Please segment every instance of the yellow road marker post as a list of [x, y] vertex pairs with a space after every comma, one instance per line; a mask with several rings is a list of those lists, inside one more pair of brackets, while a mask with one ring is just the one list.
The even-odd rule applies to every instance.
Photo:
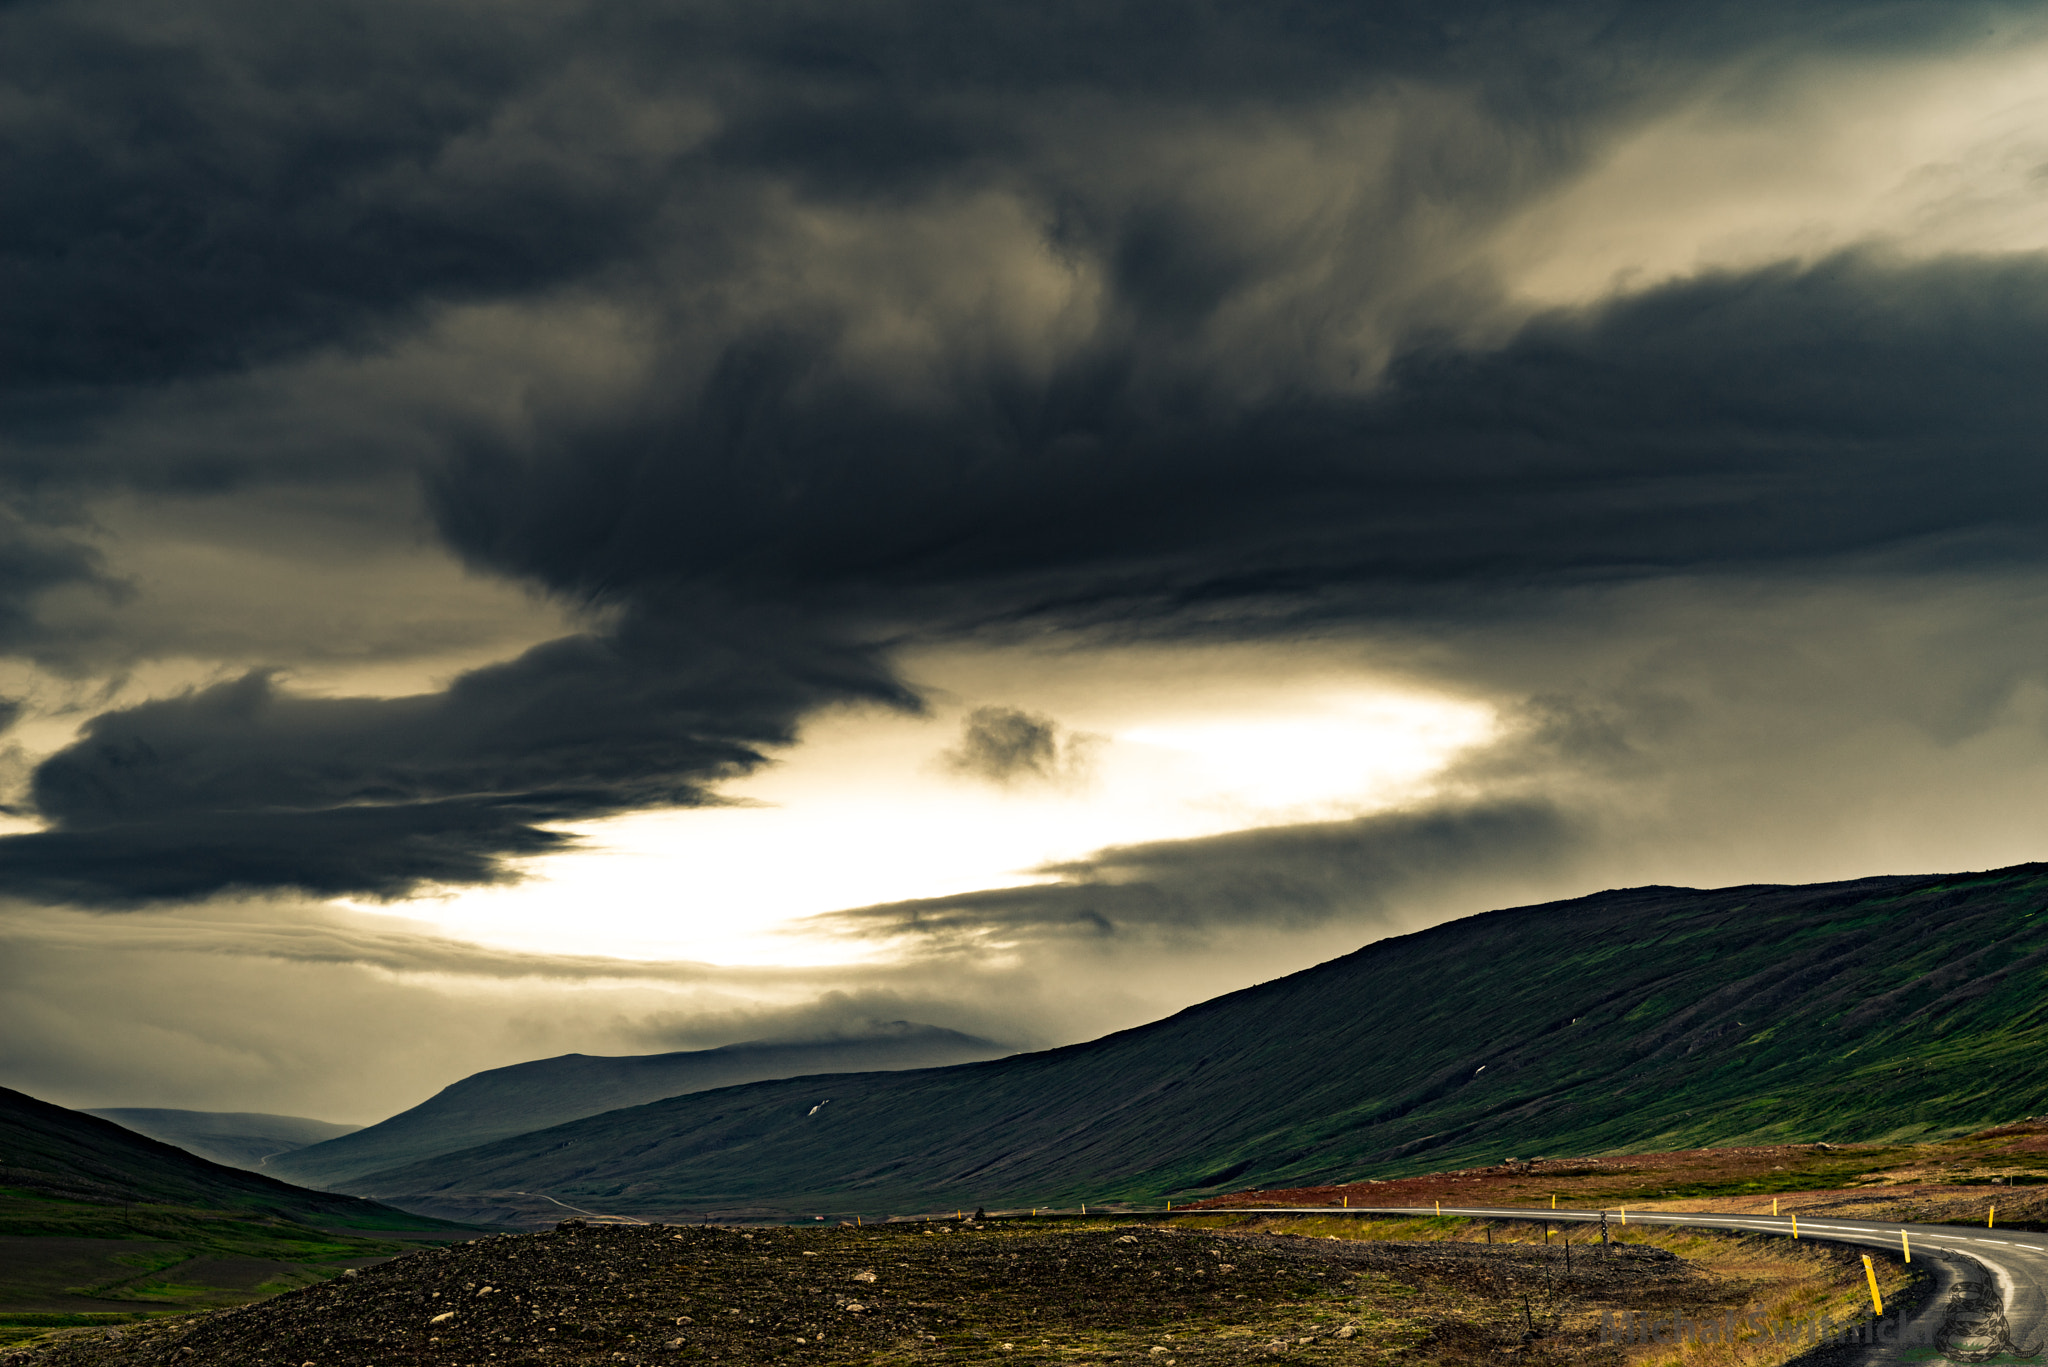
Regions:
[[1883, 1307], [1872, 1260], [1869, 1255], [1862, 1255], [1862, 1261], [1865, 1268], [1874, 1310], [1877, 1316], [1882, 1317], [1884, 1312]]
[[1343, 1208], [1348, 1209], [1348, 1195], [1343, 1197]]
[[1779, 1215], [1779, 1199], [1774, 1197], [1772, 1203], [1772, 1215], [1775, 1217]]
[[1625, 1226], [1627, 1223], [1627, 1215], [1626, 1206], [1620, 1208], [1620, 1223]]
[[1791, 1217], [1791, 1223], [1792, 1237], [1796, 1239], [1799, 1237], [1797, 1223], [1796, 1212]]
[[1987, 1206], [1987, 1229], [1994, 1227], [1995, 1204]]
[[1902, 1249], [1904, 1256], [1904, 1261], [1909, 1264], [1911, 1263], [1910, 1244], [1907, 1231], [1902, 1228], [1901, 1233]]
[[1437, 1216], [1441, 1217], [1441, 1203], [1439, 1199], [1435, 1203], [1435, 1211]]
[[1551, 1207], [1554, 1211], [1557, 1207], [1557, 1196], [1553, 1193], [1551, 1196]]

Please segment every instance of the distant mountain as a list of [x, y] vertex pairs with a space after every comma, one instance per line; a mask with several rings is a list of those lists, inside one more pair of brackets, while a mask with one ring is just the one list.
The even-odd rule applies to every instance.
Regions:
[[1503, 1159], [1785, 1140], [1938, 1137], [2041, 1111], [2048, 1092], [2048, 865], [1981, 874], [1879, 878], [1807, 887], [1641, 888], [1461, 919], [1193, 1007], [1166, 1020], [1068, 1048], [931, 1071], [804, 1078], [698, 1093], [592, 1117], [346, 1182], [345, 1188], [426, 1212], [537, 1219], [541, 1196], [612, 1214], [890, 1212], [1179, 1196], [1405, 1174]]
[[90, 1108], [83, 1111], [226, 1166], [260, 1171], [265, 1158], [358, 1131], [361, 1126], [261, 1113], [218, 1112], [147, 1108]]
[[458, 1081], [416, 1107], [354, 1133], [271, 1158], [263, 1170], [311, 1186], [334, 1188], [363, 1174], [611, 1110], [686, 1093], [763, 1080], [817, 1073], [914, 1069], [992, 1058], [1008, 1052], [995, 1043], [950, 1030], [901, 1021], [876, 1024], [874, 1033], [861, 1037], [801, 1042], [747, 1042], [706, 1050], [635, 1056], [565, 1055], [488, 1070]]

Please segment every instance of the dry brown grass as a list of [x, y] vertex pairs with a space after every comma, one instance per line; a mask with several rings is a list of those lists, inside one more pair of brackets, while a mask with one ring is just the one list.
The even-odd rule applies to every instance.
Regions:
[[1434, 1204], [1545, 1209], [1555, 1200], [1560, 1208], [1767, 1213], [1827, 1215], [1940, 1223], [1983, 1224], [1988, 1207], [1996, 1205], [1999, 1225], [2048, 1229], [2048, 1120], [2034, 1119], [1951, 1140], [1911, 1145], [1768, 1145], [1532, 1160], [1389, 1180], [1238, 1193], [1202, 1202], [1193, 1209], [1225, 1209], [1269, 1204], [1427, 1207]]
[[[1661, 1249], [1678, 1257], [1694, 1275], [1680, 1284], [1659, 1286], [1648, 1302], [1626, 1287], [1581, 1289], [1532, 1305], [1545, 1336], [1519, 1350], [1527, 1362], [1604, 1363], [1616, 1367], [1767, 1367], [1779, 1367], [1812, 1347], [1810, 1342], [1789, 1340], [1790, 1327], [1820, 1316], [1848, 1323], [1870, 1310], [1868, 1288], [1859, 1254], [1821, 1242], [1636, 1225], [1613, 1231], [1628, 1244]], [[1232, 1227], [1308, 1237], [1372, 1241], [1443, 1241], [1470, 1244], [1486, 1240], [1489, 1226], [1496, 1245], [1542, 1245], [1541, 1221], [1492, 1222], [1449, 1218], [1366, 1220], [1348, 1217], [1287, 1217], [1235, 1222]], [[1726, 1312], [1759, 1314], [1768, 1328], [1788, 1336], [1782, 1343], [1741, 1330], [1734, 1343], [1698, 1342], [1676, 1345], [1602, 1343], [1603, 1313], [1618, 1317], [1624, 1309], [1661, 1317], [1679, 1314], [1694, 1322], [1721, 1321]], [[1439, 1294], [1434, 1305], [1435, 1330], [1419, 1356], [1444, 1365], [1490, 1357], [1487, 1352], [1460, 1352], [1466, 1338], [1477, 1350], [1483, 1336], [1455, 1332], [1456, 1321], [1495, 1331], [1490, 1342], [1498, 1343], [1500, 1322], [1522, 1313], [1518, 1304], [1482, 1304], [1485, 1298]], [[1890, 1307], [1916, 1280], [1907, 1268], [1892, 1258], [1875, 1258], [1881, 1293]], [[1577, 1257], [1594, 1257], [1583, 1226], [1557, 1225], [1550, 1245], [1553, 1259], [1569, 1234]]]
[[[1674, 1229], [1631, 1229], [1630, 1239], [1671, 1250], [1729, 1289], [1740, 1289], [1741, 1307], [1762, 1316], [1767, 1326], [1780, 1330], [1819, 1317], [1851, 1321], [1871, 1310], [1868, 1287], [1860, 1256], [1833, 1245], [1779, 1238], [1734, 1237]], [[1628, 1361], [1641, 1367], [1673, 1367], [1682, 1361], [1689, 1367], [1777, 1367], [1811, 1348], [1811, 1342], [1779, 1342], [1739, 1334], [1733, 1344], [1641, 1345], [1631, 1348]], [[1916, 1279], [1899, 1260], [1873, 1257], [1881, 1297], [1894, 1305]]]

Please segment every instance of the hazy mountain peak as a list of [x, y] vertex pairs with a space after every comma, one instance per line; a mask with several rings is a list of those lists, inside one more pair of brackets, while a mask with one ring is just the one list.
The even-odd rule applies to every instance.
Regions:
[[901, 1020], [872, 1023], [864, 1034], [743, 1041], [707, 1049], [644, 1055], [608, 1056], [571, 1053], [486, 1070], [458, 1080], [419, 1105], [368, 1128], [272, 1158], [264, 1169], [313, 1186], [345, 1181], [354, 1176], [605, 1112], [687, 1093], [766, 1080], [825, 1073], [854, 1073], [928, 1068], [992, 1058], [1008, 1052], [1002, 1045], [945, 1028]]
[[83, 1113], [106, 1119], [144, 1136], [168, 1143], [218, 1164], [258, 1171], [266, 1158], [352, 1133], [362, 1126], [265, 1113], [204, 1111], [162, 1108], [114, 1108], [87, 1108]]

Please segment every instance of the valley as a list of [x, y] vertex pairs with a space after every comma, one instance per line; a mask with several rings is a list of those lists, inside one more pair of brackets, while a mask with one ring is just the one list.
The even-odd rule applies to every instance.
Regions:
[[[820, 1361], [1217, 1360], [1381, 1361], [1408, 1351], [1452, 1365], [1500, 1354], [1601, 1361], [1594, 1312], [1638, 1293], [1706, 1310], [1756, 1295], [1774, 1304], [1852, 1306], [1858, 1289], [1837, 1251], [1751, 1234], [1627, 1226], [1618, 1262], [1566, 1269], [1563, 1243], [1533, 1242], [1546, 1209], [1634, 1209], [1666, 1220], [1701, 1211], [1906, 1221], [2048, 1228], [2048, 1120], [2031, 1116], [2042, 1094], [2048, 869], [1785, 888], [1635, 889], [1448, 922], [1079, 1046], [943, 1066], [828, 1072], [705, 1088], [611, 1109], [308, 1189], [215, 1164], [87, 1115], [0, 1093], [0, 1341], [33, 1342], [36, 1363], [237, 1363], [328, 1361], [504, 1360], [765, 1360], [796, 1349]], [[273, 1161], [340, 1165], [489, 1127], [771, 1061], [741, 1049], [707, 1065], [703, 1055], [549, 1059], [474, 1076], [393, 1121], [309, 1145]], [[1314, 1207], [1430, 1208], [1453, 1209], [1442, 1220], [1319, 1215]], [[942, 1050], [986, 1047], [962, 1038], [916, 1041]]]
[[213, 1112], [155, 1108], [88, 1108], [83, 1113], [111, 1121], [137, 1133], [177, 1146], [213, 1162], [254, 1171], [265, 1171], [268, 1159], [358, 1131], [360, 1126], [263, 1113]]

